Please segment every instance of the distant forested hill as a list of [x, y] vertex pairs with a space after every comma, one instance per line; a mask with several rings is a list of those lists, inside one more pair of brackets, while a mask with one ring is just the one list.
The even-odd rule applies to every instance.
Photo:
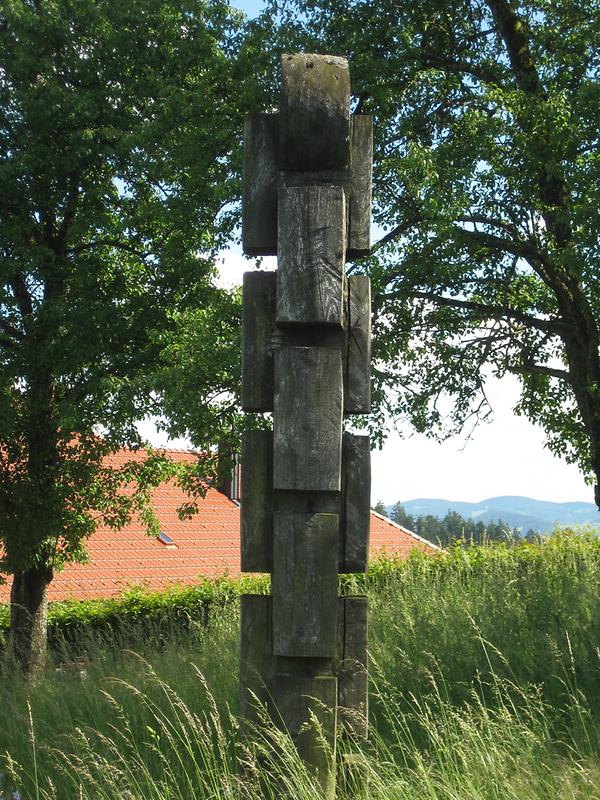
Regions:
[[[431, 515], [442, 519], [450, 510], [459, 514], [466, 519], [487, 524], [501, 519], [512, 528], [518, 528], [524, 533], [531, 529], [543, 533], [551, 531], [558, 525], [593, 525], [600, 526], [600, 513], [594, 504], [583, 502], [556, 503], [547, 501], [541, 501], [521, 496], [500, 496], [486, 499], [478, 503], [473, 503], [440, 499], [415, 499], [401, 502], [405, 512], [413, 517]], [[395, 506], [387, 506], [386, 510], [391, 514]]]

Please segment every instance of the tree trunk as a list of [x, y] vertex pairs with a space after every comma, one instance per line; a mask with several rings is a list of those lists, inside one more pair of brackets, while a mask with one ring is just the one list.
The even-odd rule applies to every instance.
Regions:
[[31, 680], [35, 680], [44, 668], [46, 655], [47, 637], [48, 587], [53, 575], [51, 567], [33, 568], [15, 573], [13, 579], [10, 602], [10, 639], [13, 653], [24, 674]]
[[[596, 479], [594, 494], [596, 504], [600, 510], [600, 334], [596, 317], [580, 276], [584, 271], [564, 268], [557, 259], [553, 270], [538, 273], [543, 281], [554, 291], [561, 317], [569, 326], [562, 335], [572, 388], [581, 418], [590, 443], [590, 464]], [[523, 127], [539, 156], [540, 165], [539, 186], [539, 197], [543, 205], [542, 215], [548, 232], [560, 251], [571, 256], [566, 262], [577, 260], [571, 221], [571, 196], [563, 166], [538, 130]], [[522, 91], [537, 101], [545, 102], [548, 98], [534, 61], [534, 51], [530, 43], [526, 19], [519, 15], [518, 4], [512, 0], [486, 0], [505, 44], [516, 83]]]

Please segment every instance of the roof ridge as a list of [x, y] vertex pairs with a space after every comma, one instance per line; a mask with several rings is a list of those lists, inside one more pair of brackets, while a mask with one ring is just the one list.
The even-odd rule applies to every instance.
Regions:
[[[192, 454], [200, 454], [203, 452], [198, 448], [186, 448], [162, 446], [156, 446], [148, 443], [145, 445], [141, 445], [138, 449], [148, 449], [148, 447], [155, 451], [164, 452], [168, 452]], [[133, 448], [122, 447], [121, 450], [125, 451], [132, 450]]]
[[371, 509], [369, 513], [386, 522], [390, 525], [402, 531], [417, 540], [437, 550], [441, 551], [444, 549], [439, 546], [399, 524], [395, 522], [387, 516], [381, 514], [373, 509]]

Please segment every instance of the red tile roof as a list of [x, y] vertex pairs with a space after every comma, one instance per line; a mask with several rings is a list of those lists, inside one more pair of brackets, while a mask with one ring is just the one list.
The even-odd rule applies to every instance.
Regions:
[[407, 558], [411, 550], [416, 549], [427, 551], [441, 551], [440, 547], [376, 512], [371, 509], [370, 534], [370, 557], [379, 553]]
[[[240, 542], [240, 506], [214, 488], [209, 488], [205, 497], [198, 501], [199, 511], [190, 519], [180, 521], [176, 509], [190, 498], [172, 481], [160, 485], [153, 493], [153, 504], [162, 531], [174, 540], [176, 546], [168, 545], [146, 534], [142, 525], [135, 521], [118, 532], [100, 525], [87, 541], [88, 564], [70, 564], [55, 576], [49, 590], [50, 600], [70, 598], [82, 599], [113, 596], [132, 586], [146, 586], [152, 589], [162, 589], [174, 584], [191, 584], [201, 577], [239, 574]], [[381, 551], [406, 557], [411, 549], [438, 549], [430, 543], [375, 512], [371, 512], [371, 534], [370, 551], [372, 555]], [[145, 452], [122, 451], [109, 459], [112, 466], [119, 466], [129, 460], [144, 459]], [[193, 452], [166, 450], [166, 454], [179, 461], [193, 462], [196, 456]], [[0, 586], [0, 602], [8, 602], [11, 585], [10, 581]]]

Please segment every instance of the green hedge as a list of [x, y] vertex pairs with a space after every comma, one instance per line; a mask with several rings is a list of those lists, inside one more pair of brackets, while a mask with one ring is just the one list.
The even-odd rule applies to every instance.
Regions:
[[[243, 577], [239, 578], [222, 577], [215, 579], [202, 579], [199, 583], [189, 586], [175, 585], [163, 591], [151, 591], [143, 587], [134, 587], [115, 597], [86, 600], [74, 599], [50, 602], [48, 617], [48, 634], [50, 646], [62, 646], [76, 643], [86, 634], [105, 634], [111, 637], [122, 632], [129, 634], [133, 629], [143, 633], [144, 628], [156, 635], [163, 627], [172, 630], [177, 626], [183, 630], [199, 621], [206, 622], [213, 610], [224, 607], [237, 599], [241, 593], [267, 594], [271, 585], [268, 576]], [[10, 613], [8, 604], [0, 604], [0, 636], [5, 637], [8, 630]]]

